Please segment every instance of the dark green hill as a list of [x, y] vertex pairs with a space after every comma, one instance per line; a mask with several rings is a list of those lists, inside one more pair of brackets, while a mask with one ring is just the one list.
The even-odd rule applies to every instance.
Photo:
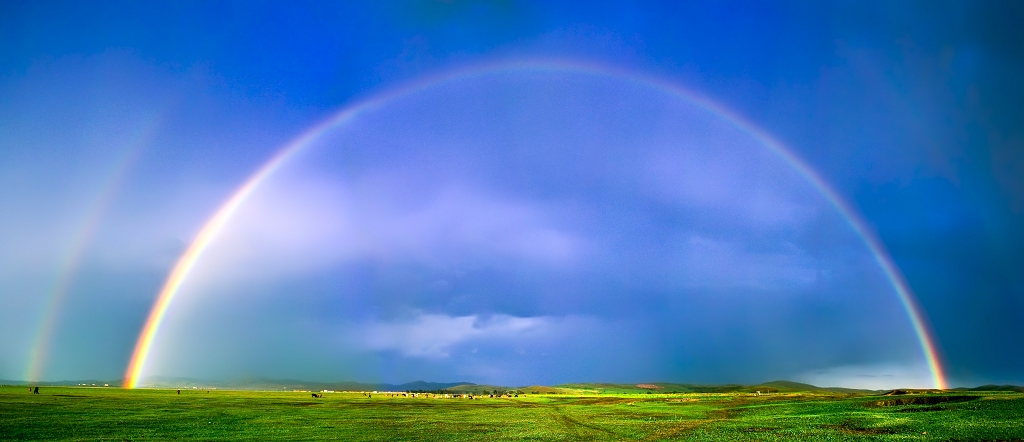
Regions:
[[502, 386], [488, 385], [478, 384], [466, 383], [460, 385], [452, 386], [445, 389], [446, 391], [458, 393], [471, 394], [478, 395], [489, 394], [495, 391], [502, 392], [508, 392], [515, 391], [518, 389]]
[[1008, 385], [990, 385], [992, 384], [971, 388], [959, 388], [954, 390], [981, 391], [991, 391], [995, 392], [1000, 391], [1007, 391], [1024, 392], [1024, 386]]
[[822, 388], [814, 385], [784, 380], [775, 380], [777, 381], [766, 382], [758, 385], [755, 387], [763, 387], [777, 389], [780, 391], [812, 391], [821, 390]]
[[767, 382], [751, 387], [763, 391], [762, 387], [767, 387], [771, 389], [778, 389], [778, 392], [791, 392], [814, 391], [826, 391], [836, 393], [859, 394], [865, 394], [876, 393], [876, 391], [872, 390], [837, 387], [820, 387], [809, 384], [783, 380]]

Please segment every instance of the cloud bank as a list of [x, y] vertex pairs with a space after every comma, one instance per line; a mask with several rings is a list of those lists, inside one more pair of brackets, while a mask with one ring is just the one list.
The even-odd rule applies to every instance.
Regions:
[[494, 342], [533, 339], [551, 332], [553, 328], [558, 327], [565, 319], [546, 317], [517, 317], [506, 315], [492, 315], [488, 317], [477, 315], [459, 316], [455, 317], [442, 314], [421, 314], [407, 320], [391, 322], [371, 322], [358, 325], [348, 331], [345, 338], [352, 339], [354, 344], [370, 350], [396, 351], [406, 356], [434, 359], [450, 358], [452, 347], [468, 344], [478, 341]]

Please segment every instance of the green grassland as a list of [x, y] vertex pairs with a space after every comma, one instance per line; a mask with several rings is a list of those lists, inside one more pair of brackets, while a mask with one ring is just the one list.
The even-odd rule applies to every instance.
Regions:
[[31, 394], [26, 387], [0, 387], [0, 440], [122, 440], [213, 439], [362, 440], [747, 440], [1024, 440], [1024, 394], [1014, 391], [970, 392], [914, 392], [899, 395], [853, 394], [822, 391], [758, 394], [749, 392], [695, 393], [614, 392], [619, 387], [581, 384], [518, 397], [459, 399], [419, 397], [389, 397], [381, 394], [325, 393], [322, 398], [312, 398], [310, 393], [206, 390], [125, 390], [113, 388], [40, 387], [40, 394]]

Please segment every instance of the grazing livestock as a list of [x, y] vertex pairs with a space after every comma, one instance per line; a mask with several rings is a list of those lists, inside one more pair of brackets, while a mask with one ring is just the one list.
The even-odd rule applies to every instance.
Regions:
[[39, 387], [37, 386], [38, 387], [34, 387], [33, 392], [32, 390], [33, 394], [38, 394], [39, 392]]
[[322, 394], [312, 393], [312, 398], [322, 398]]

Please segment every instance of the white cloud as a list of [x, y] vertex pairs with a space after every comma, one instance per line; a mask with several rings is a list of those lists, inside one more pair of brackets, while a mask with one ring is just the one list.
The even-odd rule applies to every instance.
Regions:
[[300, 176], [285, 176], [269, 181], [241, 208], [204, 255], [193, 278], [197, 284], [232, 284], [259, 283], [304, 275], [360, 260], [392, 264], [416, 264], [434, 268], [512, 261], [545, 265], [569, 265], [585, 251], [586, 242], [578, 235], [557, 226], [550, 211], [541, 205], [511, 199], [466, 186], [424, 185], [415, 189], [416, 201], [410, 201], [408, 184], [378, 176], [345, 181], [307, 174]]
[[396, 351], [406, 356], [439, 359], [449, 357], [454, 347], [471, 342], [488, 341], [512, 341], [536, 337], [548, 334], [565, 319], [545, 316], [531, 317], [518, 317], [506, 315], [493, 315], [485, 318], [479, 315], [453, 316], [441, 314], [422, 314], [409, 320], [389, 322], [368, 322], [348, 330], [349, 337], [357, 345], [369, 350], [382, 351]]

